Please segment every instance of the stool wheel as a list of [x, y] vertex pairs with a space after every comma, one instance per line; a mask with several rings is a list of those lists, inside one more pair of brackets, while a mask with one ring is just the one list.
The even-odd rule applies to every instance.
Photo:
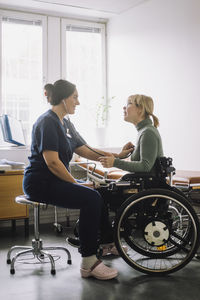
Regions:
[[70, 259], [66, 262], [71, 265], [72, 264], [72, 260]]
[[11, 275], [15, 274], [15, 269], [10, 269], [10, 274], [13, 274]]
[[7, 264], [11, 264], [11, 259], [7, 259]]
[[55, 270], [51, 270], [51, 274], [54, 275], [56, 274], [56, 270], [54, 269]]
[[62, 225], [57, 223], [55, 223], [54, 226], [55, 228], [53, 229], [57, 232], [56, 233], [60, 234], [58, 233], [62, 233], [63, 229]]

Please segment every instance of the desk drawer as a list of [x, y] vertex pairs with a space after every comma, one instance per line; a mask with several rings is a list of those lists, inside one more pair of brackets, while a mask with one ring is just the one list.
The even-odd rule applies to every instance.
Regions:
[[23, 218], [28, 217], [28, 210], [26, 205], [18, 204], [16, 204], [14, 198], [18, 195], [23, 194], [22, 184], [23, 176], [24, 175], [1, 175], [0, 178], [0, 219], [12, 219]]

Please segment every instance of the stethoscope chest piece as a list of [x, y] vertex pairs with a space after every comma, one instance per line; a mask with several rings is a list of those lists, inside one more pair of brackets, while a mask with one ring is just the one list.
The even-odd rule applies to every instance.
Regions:
[[66, 133], [67, 137], [72, 138], [72, 137], [69, 131], [69, 128], [67, 128]]

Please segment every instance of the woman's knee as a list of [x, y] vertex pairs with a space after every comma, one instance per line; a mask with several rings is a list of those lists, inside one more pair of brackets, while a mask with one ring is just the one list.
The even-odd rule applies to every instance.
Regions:
[[97, 191], [93, 190], [92, 190], [90, 194], [87, 198], [86, 201], [88, 206], [93, 207], [95, 207], [97, 209], [101, 209], [103, 207], [103, 203], [104, 203], [103, 199], [99, 193]]

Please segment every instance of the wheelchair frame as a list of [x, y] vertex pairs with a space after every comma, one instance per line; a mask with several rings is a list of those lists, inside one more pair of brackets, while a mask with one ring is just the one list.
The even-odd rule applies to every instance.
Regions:
[[[200, 234], [198, 217], [188, 200], [186, 196], [181, 190], [172, 186], [172, 179], [175, 169], [172, 164], [172, 158], [163, 157], [156, 160], [156, 175], [152, 175], [148, 173], [131, 173], [124, 175], [120, 180], [114, 180], [99, 178], [89, 171], [87, 177], [98, 185], [96, 188], [105, 200], [109, 210], [115, 212], [114, 227], [114, 240], [119, 253], [126, 263], [135, 269], [144, 273], [151, 274], [168, 274], [179, 270], [189, 263], [196, 253], [199, 246]], [[124, 243], [129, 248], [128, 254], [124, 249]]]

